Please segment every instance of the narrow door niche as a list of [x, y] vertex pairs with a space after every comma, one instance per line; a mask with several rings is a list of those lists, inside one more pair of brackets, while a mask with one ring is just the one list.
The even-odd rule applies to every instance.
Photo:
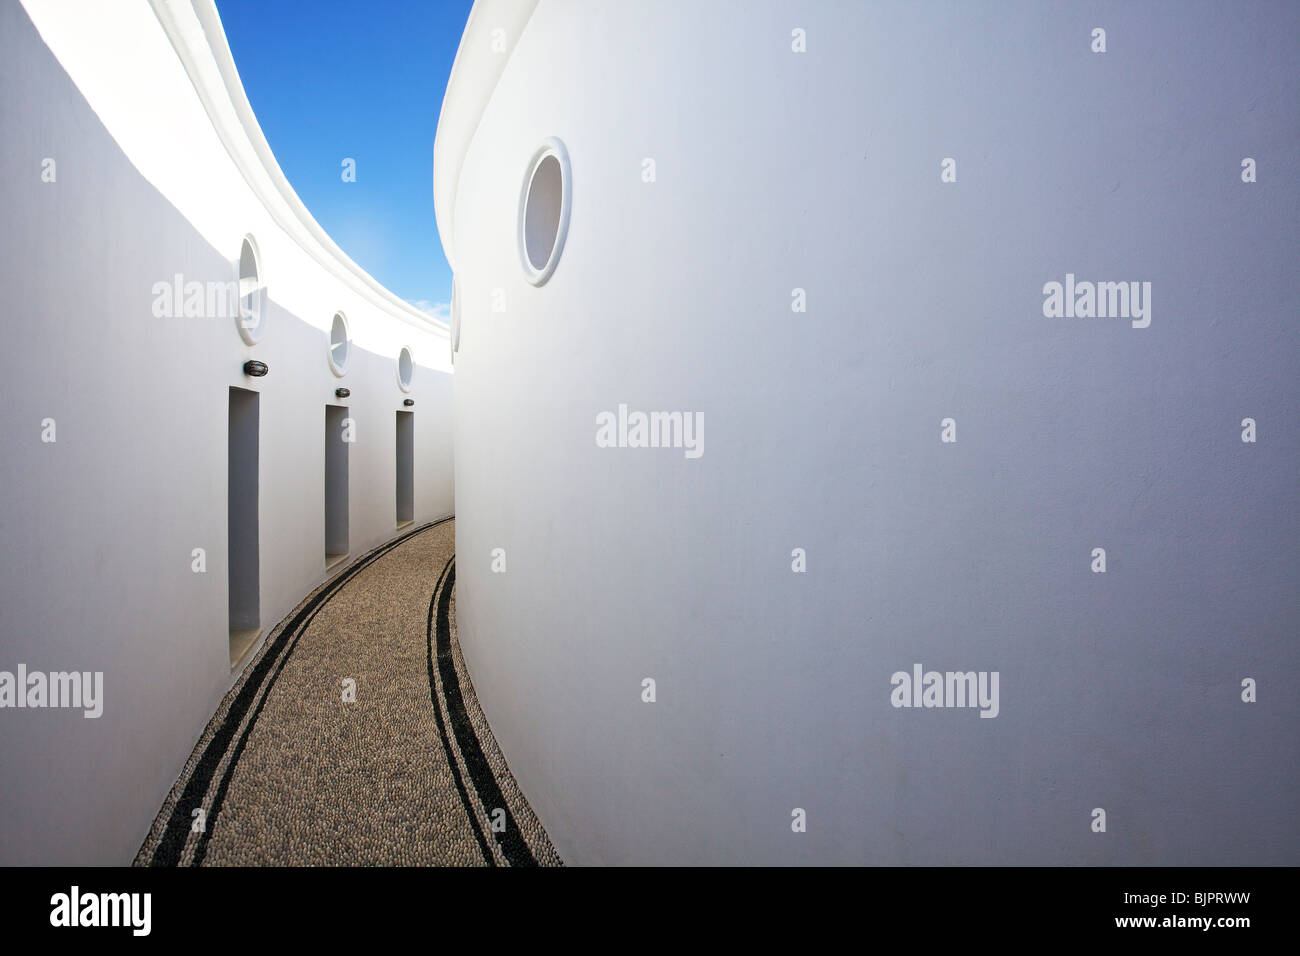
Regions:
[[349, 551], [348, 453], [349, 444], [346, 430], [348, 409], [344, 406], [325, 405], [324, 506], [324, 525], [325, 557], [327, 570], [345, 559]]
[[399, 527], [412, 523], [414, 518], [414, 439], [413, 412], [399, 411], [396, 414], [396, 522]]
[[260, 634], [259, 519], [259, 394], [253, 391], [232, 387], [229, 391], [228, 448], [228, 543], [229, 655], [232, 669], [242, 660]]

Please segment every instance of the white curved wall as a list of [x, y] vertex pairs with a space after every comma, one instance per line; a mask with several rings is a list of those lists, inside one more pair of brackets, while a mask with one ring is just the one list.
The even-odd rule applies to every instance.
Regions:
[[[457, 602], [460, 636], [480, 699], [514, 773], [569, 863], [777, 863], [1254, 864], [1298, 862], [1297, 607], [1295, 224], [1299, 207], [1294, 5], [1158, 3], [1135, 5], [540, 2], [499, 70], [483, 38], [502, 5], [480, 3], [478, 43], [462, 45], [451, 88], [500, 73], [463, 157], [438, 156], [434, 181], [463, 314], [456, 380]], [[563, 257], [544, 287], [526, 282], [514, 235], [523, 169], [544, 137], [560, 137], [572, 158], [572, 218]], [[1150, 281], [1152, 321], [1045, 318], [1043, 286], [1070, 273], [1090, 281]], [[999, 714], [891, 706], [892, 674], [924, 669], [999, 672]], [[596, 415], [619, 407], [703, 413], [704, 451], [596, 447]], [[1092, 28], [1107, 30], [1108, 52], [1090, 51]], [[958, 442], [941, 443], [940, 421], [955, 418]], [[792, 573], [792, 548], [807, 549], [807, 573]], [[957, 159], [957, 182], [940, 182], [943, 158]], [[1257, 160], [1258, 182], [1241, 181], [1242, 158]], [[1258, 703], [1242, 702], [1242, 679], [1258, 681]], [[1240, 440], [1245, 417], [1258, 421], [1258, 442]], [[807, 833], [791, 832], [794, 808], [807, 811]], [[657, 702], [642, 702], [642, 679], [657, 681]], [[1108, 553], [1106, 573], [1091, 571], [1095, 546]], [[806, 289], [807, 312], [792, 312], [793, 289]], [[807, 52], [791, 51], [793, 29], [806, 30]], [[1092, 832], [1094, 808], [1107, 811], [1107, 832]], [[506, 550], [506, 573], [492, 572], [494, 548]]]
[[[349, 456], [349, 547], [354, 558], [396, 534], [395, 412], [415, 399], [415, 522], [452, 513], [451, 381], [446, 328], [413, 312], [342, 256], [285, 188], [256, 128], [245, 128], [219, 66], [229, 56], [209, 2], [159, 2], [159, 15], [177, 27], [197, 75], [190, 74], [150, 5], [27, 1], [0, 5], [0, 109], [4, 132], [0, 179], [6, 222], [0, 237], [0, 284], [6, 294], [1, 526], [4, 544], [0, 582], [0, 670], [103, 671], [103, 716], [86, 720], [79, 710], [6, 709], [0, 713], [0, 863], [128, 864], [198, 736], [231, 682], [227, 609], [227, 400], [232, 385], [260, 392], [260, 607], [264, 635], [324, 577], [324, 405], [345, 404], [356, 424]], [[230, 317], [155, 315], [156, 282], [234, 280], [242, 239], [250, 232], [258, 242], [268, 294], [266, 330], [257, 345], [245, 345]], [[326, 359], [330, 322], [339, 309], [347, 315], [353, 344], [346, 375], [336, 378]], [[417, 361], [409, 394], [397, 387], [397, 355], [407, 345]], [[264, 379], [241, 373], [249, 358], [270, 366]], [[191, 571], [194, 548], [206, 551], [206, 573]], [[41, 441], [45, 419], [54, 419], [56, 442]], [[42, 180], [45, 158], [54, 159], [54, 181]]]

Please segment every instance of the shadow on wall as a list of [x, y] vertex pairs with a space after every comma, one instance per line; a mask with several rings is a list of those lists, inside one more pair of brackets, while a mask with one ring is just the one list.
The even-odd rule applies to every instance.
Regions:
[[[208, 300], [237, 280], [239, 263], [212, 246], [129, 162], [39, 36], [20, 4], [0, 4], [0, 103], [6, 147], [0, 154], [0, 193], [8, 220], [0, 240], [0, 278], [16, 321], [6, 325], [7, 344], [21, 359], [5, 378], [0, 514], [5, 544], [0, 572], [0, 671], [102, 673], [102, 715], [92, 720], [66, 707], [4, 709], [0, 722], [5, 786], [0, 788], [0, 864], [123, 864], [131, 860], [186, 756], [231, 682], [231, 631], [267, 630], [324, 578], [331, 545], [358, 555], [393, 536], [402, 522], [442, 517], [452, 511], [450, 375], [411, 363], [409, 393], [398, 386], [397, 359], [349, 345], [344, 378], [333, 373], [329, 336], [275, 300], [276, 284], [294, 281], [265, 260], [256, 345], [245, 344], [235, 317], [210, 312]], [[321, 409], [345, 408], [355, 436], [331, 485]], [[170, 291], [176, 276], [203, 283], [203, 314], [192, 316]], [[250, 359], [266, 364], [265, 377], [243, 374]], [[347, 500], [327, 509], [328, 489]]]

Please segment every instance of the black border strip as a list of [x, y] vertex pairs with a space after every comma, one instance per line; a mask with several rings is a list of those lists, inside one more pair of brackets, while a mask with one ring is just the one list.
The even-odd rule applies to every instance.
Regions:
[[328, 600], [362, 570], [410, 538], [451, 520], [453, 515], [413, 530], [379, 546], [350, 566], [309, 600], [280, 632], [270, 649], [264, 649], [196, 766], [175, 805], [167, 826], [149, 862], [150, 866], [179, 866], [190, 834], [191, 822], [186, 809], [201, 805], [221, 762], [246, 715], [253, 710], [220, 783], [217, 795], [207, 816], [207, 825], [200, 835], [191, 865], [201, 865], [219, 811], [235, 767], [265, 701], [264, 691], [268, 693], [301, 634]]
[[488, 866], [496, 867], [497, 862], [486, 842], [467, 792], [456, 757], [452, 749], [436, 687], [433, 665], [433, 631], [435, 619], [435, 608], [440, 608], [439, 598], [445, 589], [450, 594], [450, 585], [443, 587], [448, 575], [452, 571], [455, 558], [454, 553], [446, 563], [430, 600], [426, 629], [426, 656], [430, 695], [436, 722], [446, 758], [465, 812], [483, 856]]
[[449, 606], [455, 579], [454, 554], [446, 571], [446, 579], [438, 596], [437, 619], [437, 656], [444, 700], [461, 754], [477, 795], [489, 817], [498, 808], [504, 810], [506, 817], [505, 833], [492, 833], [511, 866], [538, 866], [537, 862], [522, 835], [482, 749], [466, 710], [450, 644]]

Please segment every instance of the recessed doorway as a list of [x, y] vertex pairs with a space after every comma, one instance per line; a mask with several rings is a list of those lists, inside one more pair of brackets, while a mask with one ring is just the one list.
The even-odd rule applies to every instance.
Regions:
[[228, 545], [229, 651], [232, 670], [242, 661], [260, 634], [259, 508], [259, 393], [231, 386], [229, 394], [228, 439]]
[[396, 522], [399, 527], [412, 523], [414, 518], [414, 439], [413, 412], [396, 411]]
[[324, 523], [325, 557], [327, 570], [345, 559], [349, 550], [348, 456], [350, 423], [347, 406], [325, 405], [324, 506]]

